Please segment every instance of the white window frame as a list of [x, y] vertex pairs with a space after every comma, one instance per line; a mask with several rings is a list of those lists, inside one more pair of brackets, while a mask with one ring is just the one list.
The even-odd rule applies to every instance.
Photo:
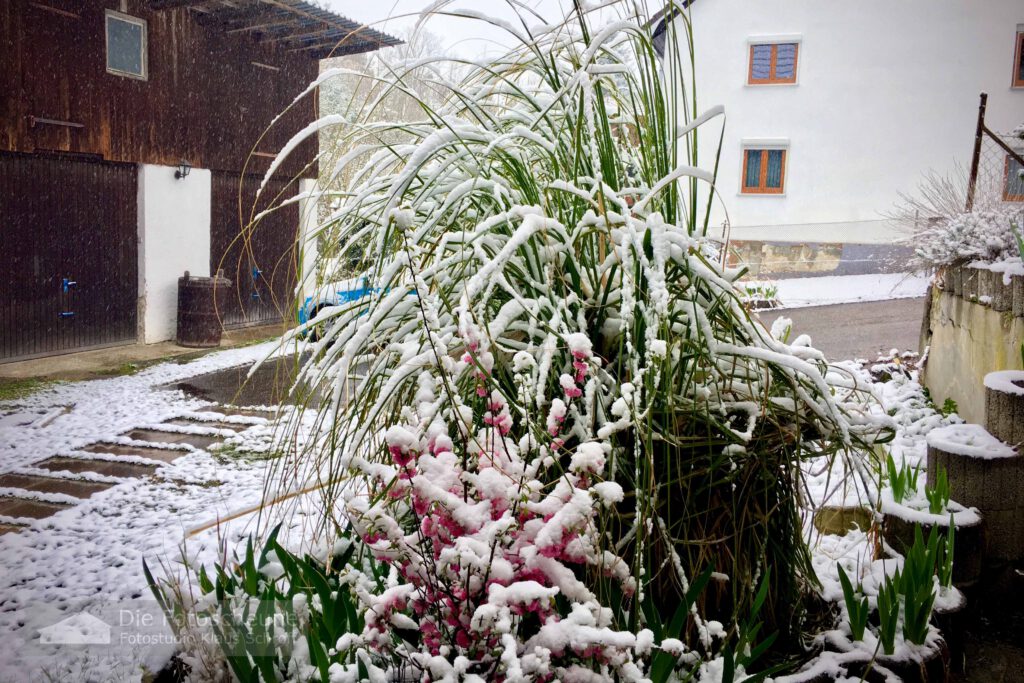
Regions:
[[[106, 71], [111, 74], [132, 79], [146, 81], [148, 80], [148, 24], [146, 20], [113, 10], [106, 9], [104, 19], [104, 32], [106, 48], [105, 59]], [[139, 26], [142, 30], [141, 61], [141, 75], [112, 68], [109, 61], [109, 22], [111, 18]]]
[[[755, 35], [747, 37], [745, 59], [743, 60], [744, 70], [743, 82], [745, 87], [752, 88], [781, 87], [793, 87], [800, 84], [800, 72], [803, 60], [802, 34], [773, 34], [771, 35]], [[784, 43], [797, 43], [797, 60], [793, 83], [762, 83], [758, 82], [752, 83], [750, 79], [749, 63], [752, 46], [757, 45], [770, 45]]]
[[[737, 195], [746, 198], [785, 198], [788, 192], [789, 184], [790, 142], [789, 138], [743, 138], [741, 142], [739, 161], [740, 170], [738, 182]], [[781, 150], [785, 152], [783, 159], [783, 185], [782, 192], [774, 193], [744, 192], [745, 162], [746, 153], [747, 149], [768, 150]]]

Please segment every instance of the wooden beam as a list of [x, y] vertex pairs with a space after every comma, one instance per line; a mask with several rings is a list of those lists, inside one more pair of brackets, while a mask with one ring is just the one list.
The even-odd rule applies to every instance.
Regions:
[[313, 20], [335, 26], [339, 28], [345, 28], [339, 17], [322, 10], [316, 10], [316, 14], [307, 10], [287, 0], [260, 0], [266, 4], [278, 7]]
[[196, 6], [206, 3], [209, 0], [150, 0], [150, 8], [154, 10], [161, 10], [174, 9], [183, 7]]
[[311, 38], [323, 38], [332, 37], [336, 35], [343, 37], [351, 32], [345, 32], [336, 28], [322, 25], [319, 30], [312, 30], [312, 25], [306, 24], [291, 32], [276, 33], [278, 32], [269, 33], [260, 40], [260, 42], [269, 43], [273, 43], [285, 41], [300, 41]]
[[232, 34], [246, 32], [268, 32], [268, 34], [273, 34], [267, 30], [276, 27], [296, 27], [303, 28], [309, 25], [304, 19], [295, 17], [286, 17], [275, 15], [275, 19], [255, 19], [250, 22], [234, 22], [230, 24], [225, 29], [225, 33]]
[[332, 56], [341, 56], [349, 54], [355, 54], [368, 51], [367, 47], [368, 43], [364, 41], [344, 44], [339, 40], [336, 39], [332, 41], [310, 43], [305, 45], [289, 48], [287, 52], [299, 52], [311, 50], [315, 51], [319, 50], [332, 54]]
[[202, 16], [196, 17], [206, 24], [227, 24], [265, 18], [272, 13], [277, 13], [274, 9], [261, 4], [255, 4], [242, 7], [232, 7], [221, 5], [217, 8], [205, 7]]
[[314, 47], [292, 49], [291, 52], [299, 52], [308, 51], [309, 56], [316, 59], [321, 59], [341, 57], [352, 54], [360, 54], [371, 50], [366, 48], [366, 43], [361, 43], [350, 46], [322, 46], [318, 49]]
[[29, 5], [39, 9], [57, 14], [63, 16], [76, 19], [80, 18], [79, 14], [55, 7], [37, 2], [29, 2]]

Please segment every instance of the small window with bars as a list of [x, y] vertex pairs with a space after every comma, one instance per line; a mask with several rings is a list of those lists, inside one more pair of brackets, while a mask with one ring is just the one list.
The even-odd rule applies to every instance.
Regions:
[[1024, 166], [1015, 158], [1007, 153], [1004, 170], [1003, 201], [1024, 202]]
[[799, 46], [798, 42], [778, 42], [774, 43], [751, 43], [749, 49], [748, 84], [754, 85], [767, 84], [795, 84], [796, 80]]
[[742, 194], [783, 194], [785, 185], [785, 175], [787, 151], [783, 149], [748, 148], [744, 150], [743, 163]]
[[1013, 72], [1012, 87], [1019, 88], [1024, 88], [1024, 31], [1018, 26], [1015, 45], [1015, 53], [1013, 65]]

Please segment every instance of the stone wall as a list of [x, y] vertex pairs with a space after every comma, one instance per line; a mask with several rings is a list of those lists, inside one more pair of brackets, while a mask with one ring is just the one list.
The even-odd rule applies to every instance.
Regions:
[[929, 352], [923, 375], [924, 385], [928, 388], [934, 401], [941, 406], [948, 397], [956, 401], [959, 414], [969, 422], [983, 423], [985, 419], [985, 390], [983, 381], [986, 374], [999, 370], [1022, 369], [1021, 346], [1024, 341], [1024, 276], [1014, 275], [1006, 285], [1002, 273], [963, 266], [947, 268], [930, 293], [930, 305], [922, 336], [922, 348], [928, 346]]
[[747, 266], [750, 278], [757, 279], [771, 278], [775, 279], [829, 275], [846, 275], [906, 272], [912, 249], [904, 245], [830, 242], [796, 242], [745, 240], [730, 240], [729, 245], [729, 255], [728, 264], [732, 267]]

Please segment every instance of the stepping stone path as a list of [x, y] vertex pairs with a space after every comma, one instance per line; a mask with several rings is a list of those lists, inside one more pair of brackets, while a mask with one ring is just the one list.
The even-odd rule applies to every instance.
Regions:
[[146, 476], [154, 473], [158, 466], [154, 464], [140, 464], [129, 462], [120, 462], [101, 459], [91, 459], [54, 456], [34, 465], [35, 467], [57, 472], [69, 472], [74, 474], [87, 472], [91, 472], [102, 475], [125, 478]]
[[250, 424], [227, 423], [223, 422], [205, 421], [200, 422], [193, 419], [185, 418], [175, 418], [164, 422], [164, 424], [180, 426], [196, 426], [211, 427], [230, 430], [236, 432], [241, 432], [253, 425]]
[[15, 518], [28, 518], [41, 519], [68, 508], [69, 504], [47, 502], [31, 499], [0, 496], [0, 516]]
[[113, 484], [79, 479], [73, 479], [16, 474], [2, 474], [0, 478], [0, 488], [15, 488], [46, 493], [59, 493], [79, 498], [87, 498], [100, 491], [110, 488]]
[[214, 444], [222, 442], [222, 437], [185, 433], [160, 431], [152, 429], [134, 429], [122, 435], [134, 440], [163, 444], [187, 444], [198, 449], [204, 449]]
[[[114, 486], [114, 482], [92, 480], [74, 476], [87, 473], [120, 478], [137, 478], [154, 475], [161, 463], [170, 463], [192, 452], [192, 448], [202, 450], [223, 441], [224, 435], [172, 431], [177, 427], [201, 427], [239, 432], [255, 425], [226, 422], [218, 418], [241, 416], [269, 420], [275, 416], [271, 411], [215, 405], [203, 408], [200, 412], [167, 420], [168, 430], [146, 426], [133, 429], [121, 435], [131, 440], [150, 444], [128, 444], [99, 441], [77, 449], [82, 455], [63, 455], [53, 456], [32, 465], [33, 472], [13, 472], [0, 475], [0, 535], [19, 532], [27, 527], [27, 520], [44, 518], [71, 507], [71, 503], [42, 500], [34, 494], [61, 494], [75, 498], [84, 499]], [[53, 476], [41, 474], [40, 469], [61, 474]], [[150, 462], [138, 462], [138, 457]]]

